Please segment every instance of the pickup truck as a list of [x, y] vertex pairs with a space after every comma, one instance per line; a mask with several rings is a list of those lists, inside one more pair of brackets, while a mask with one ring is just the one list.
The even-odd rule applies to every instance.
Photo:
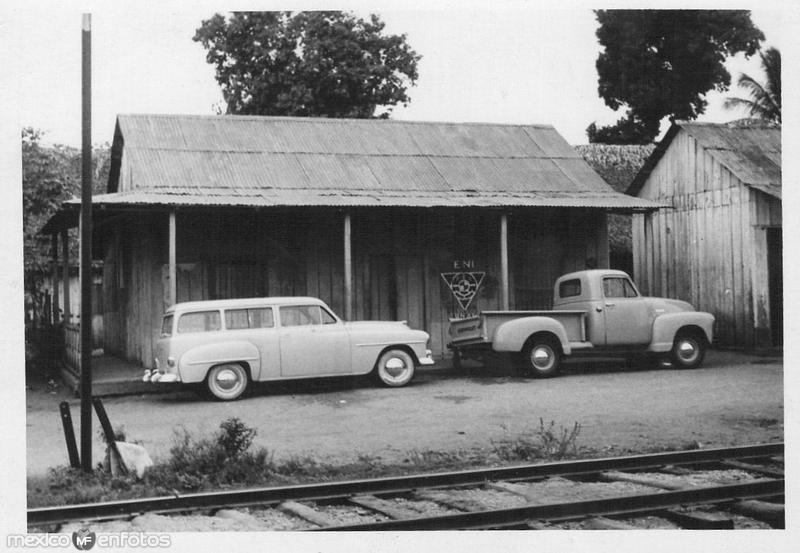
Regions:
[[697, 311], [687, 302], [669, 299], [642, 297], [627, 273], [615, 270], [587, 270], [563, 275], [555, 282], [553, 310], [539, 311], [482, 311], [476, 316], [463, 319], [450, 319], [449, 334], [454, 366], [459, 367], [461, 359], [482, 357], [489, 351], [520, 354], [524, 370], [533, 377], [548, 377], [557, 374], [563, 356], [626, 357], [645, 354], [666, 358], [677, 368], [696, 368], [702, 363], [707, 347], [712, 343], [714, 318], [711, 314]]

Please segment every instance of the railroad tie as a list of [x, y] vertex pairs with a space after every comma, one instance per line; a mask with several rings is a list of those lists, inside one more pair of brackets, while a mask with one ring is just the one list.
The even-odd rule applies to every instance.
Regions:
[[687, 529], [734, 529], [734, 521], [728, 517], [721, 513], [698, 511], [683, 511], [670, 509], [664, 512], [664, 516], [681, 527]]
[[735, 503], [731, 506], [731, 510], [736, 513], [764, 522], [775, 528], [783, 529], [785, 526], [785, 506], [782, 504], [778, 504], [757, 500], [743, 500]]
[[725, 466], [759, 474], [773, 478], [783, 479], [785, 475], [784, 471], [777, 469], [775, 469], [731, 459], [729, 459], [722, 462], [721, 464]]
[[354, 496], [349, 498], [349, 502], [354, 504], [377, 512], [396, 520], [416, 518], [423, 516], [420, 512], [402, 507], [393, 502], [370, 495], [362, 495], [360, 496]]
[[442, 491], [421, 490], [414, 493], [417, 498], [431, 501], [456, 509], [467, 512], [480, 512], [486, 510], [486, 506], [478, 502], [468, 499], [454, 497]]
[[686, 484], [670, 482], [666, 482], [651, 478], [644, 477], [632, 474], [614, 471], [603, 472], [599, 476], [599, 480], [625, 482], [631, 483], [668, 490], [681, 490], [687, 488]]
[[595, 530], [635, 530], [641, 528], [622, 522], [600, 516], [592, 517], [585, 520], [582, 525], [584, 529]]
[[277, 509], [288, 514], [296, 516], [323, 528], [341, 524], [334, 519], [310, 507], [294, 501], [285, 501], [276, 506]]

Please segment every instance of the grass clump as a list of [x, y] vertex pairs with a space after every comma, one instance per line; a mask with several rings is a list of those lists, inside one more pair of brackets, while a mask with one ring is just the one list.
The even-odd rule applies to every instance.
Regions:
[[540, 417], [539, 428], [530, 433], [522, 435], [512, 440], [506, 440], [492, 443], [494, 451], [499, 458], [504, 461], [528, 461], [540, 459], [549, 460], [558, 460], [577, 455], [578, 451], [577, 438], [580, 433], [581, 427], [577, 421], [571, 428], [561, 426], [557, 429], [555, 422], [551, 421], [547, 426]]

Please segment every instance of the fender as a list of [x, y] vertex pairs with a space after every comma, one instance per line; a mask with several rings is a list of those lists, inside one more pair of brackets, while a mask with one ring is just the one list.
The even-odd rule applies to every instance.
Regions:
[[181, 380], [186, 383], [197, 382], [204, 380], [208, 371], [212, 366], [229, 362], [246, 362], [249, 366], [252, 380], [257, 382], [260, 372], [260, 355], [256, 346], [246, 340], [219, 342], [198, 346], [187, 351], [182, 355], [178, 363], [178, 367]]
[[695, 326], [701, 328], [709, 344], [713, 342], [713, 327], [715, 319], [711, 313], [691, 311], [684, 311], [682, 312], [667, 313], [657, 316], [653, 322], [652, 335], [652, 339], [647, 351], [660, 352], [666, 352], [671, 350], [676, 333], [683, 327], [690, 326]]
[[564, 354], [569, 355], [571, 350], [566, 331], [563, 325], [552, 317], [532, 316], [515, 319], [502, 324], [495, 331], [492, 347], [497, 352], [520, 352], [527, 339], [533, 334], [540, 332], [549, 332], [556, 336], [560, 343]]

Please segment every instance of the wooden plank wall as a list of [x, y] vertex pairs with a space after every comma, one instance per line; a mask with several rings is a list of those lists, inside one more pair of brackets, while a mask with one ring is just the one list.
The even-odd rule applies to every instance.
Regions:
[[[453, 261], [474, 261], [474, 270], [487, 273], [473, 307], [477, 310], [500, 309], [500, 211], [488, 210], [417, 210], [383, 209], [352, 212], [355, 319], [406, 319], [411, 327], [429, 331], [434, 355], [446, 354], [448, 319], [453, 313], [455, 302], [440, 274], [457, 271]], [[222, 214], [215, 212], [178, 212], [177, 225], [178, 301], [249, 296], [308, 295], [321, 298], [338, 314], [344, 314], [343, 249], [343, 210], [304, 210], [303, 214], [265, 210]], [[163, 311], [167, 306], [168, 213], [133, 218], [120, 234], [106, 244], [106, 300], [108, 320], [106, 340], [118, 352], [149, 367]], [[587, 259], [595, 259], [599, 267], [609, 266], [605, 215], [597, 210], [513, 210], [509, 214], [509, 252], [512, 308], [549, 307], [555, 279], [562, 273], [586, 268]], [[110, 290], [116, 282], [122, 289]]]
[[763, 226], [780, 226], [780, 202], [744, 185], [685, 132], [679, 132], [645, 184], [638, 196], [673, 205], [654, 213], [635, 215], [633, 220], [634, 276], [644, 292], [650, 295], [671, 297], [688, 301], [696, 308], [716, 315], [717, 342], [723, 346], [753, 347], [764, 343], [764, 325], [769, 323], [766, 265], [766, 235]]

